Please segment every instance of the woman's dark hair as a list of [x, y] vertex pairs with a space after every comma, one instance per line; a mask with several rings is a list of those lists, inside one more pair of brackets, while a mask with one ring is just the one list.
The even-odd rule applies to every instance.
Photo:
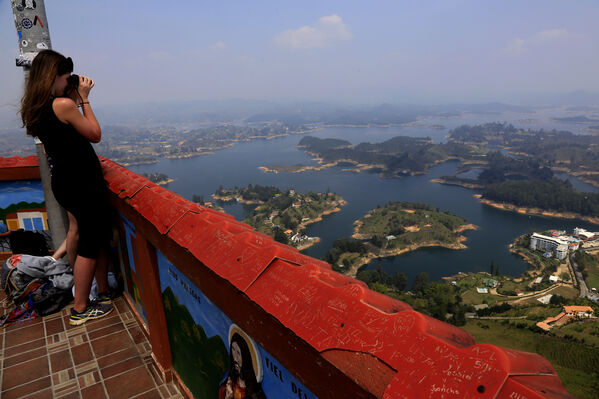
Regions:
[[53, 87], [56, 77], [73, 71], [73, 63], [71, 58], [67, 58], [55, 51], [51, 50], [42, 50], [34, 59], [30, 68], [24, 94], [21, 100], [20, 112], [23, 125], [27, 129], [27, 134], [35, 137], [40, 134], [40, 123], [43, 118], [43, 114], [51, 100]]
[[235, 371], [232, 349], [230, 352], [230, 366], [229, 375], [234, 382], [239, 376], [243, 379], [246, 385], [246, 398], [265, 398], [261, 385], [257, 381], [253, 365], [253, 361], [247, 342], [242, 336], [237, 333], [234, 333], [231, 339], [231, 346], [235, 341], [240, 349], [242, 360], [240, 375]]

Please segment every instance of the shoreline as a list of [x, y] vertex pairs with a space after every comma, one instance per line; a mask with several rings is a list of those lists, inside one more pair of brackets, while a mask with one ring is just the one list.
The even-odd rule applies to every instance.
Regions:
[[482, 198], [482, 194], [475, 194], [473, 195], [480, 203], [502, 210], [516, 212], [523, 215], [540, 216], [567, 219], [576, 219], [590, 223], [599, 225], [599, 218], [597, 217], [584, 216], [579, 214], [568, 212], [559, 212], [547, 210], [543, 210], [539, 208], [519, 207], [513, 204], [496, 202], [488, 199]]
[[166, 180], [162, 180], [158, 182], [154, 183], [161, 186], [166, 185], [176, 180], [173, 178], [169, 178]]
[[251, 205], [260, 205], [265, 203], [261, 201], [254, 201], [250, 200], [238, 199], [240, 197], [236, 197], [232, 195], [228, 196], [222, 196], [215, 194], [211, 194], [211, 196], [214, 200], [226, 203], [230, 202], [234, 202]]
[[469, 189], [481, 189], [485, 187], [482, 185], [471, 183], [467, 183], [460, 181], [451, 181], [446, 179], [440, 178], [435, 178], [430, 180], [431, 182], [441, 184], [453, 186], [457, 186]]
[[[436, 240], [414, 243], [402, 248], [387, 249], [385, 250], [380, 249], [375, 252], [371, 251], [360, 257], [358, 261], [347, 270], [343, 271], [342, 274], [355, 278], [359, 269], [370, 262], [375, 259], [397, 256], [408, 252], [415, 251], [421, 248], [432, 247], [441, 247], [456, 250], [463, 250], [469, 248], [463, 243], [467, 241], [467, 237], [461, 235], [457, 237], [457, 241], [452, 243], [442, 242]], [[469, 230], [477, 230], [479, 226], [469, 223], [457, 227], [453, 232], [460, 233]], [[363, 223], [359, 220], [355, 220], [354, 234], [352, 234], [352, 238], [357, 239], [366, 239], [371, 238], [360, 238], [366, 236], [357, 232]]]
[[427, 241], [419, 243], [411, 244], [405, 247], [388, 250], [381, 250], [377, 253], [369, 252], [365, 255], [359, 258], [359, 260], [347, 270], [342, 272], [342, 274], [355, 278], [359, 269], [363, 266], [370, 263], [374, 259], [398, 256], [405, 253], [428, 247], [441, 247], [456, 250], [463, 250], [469, 248], [465, 245], [461, 243], [468, 239], [462, 235], [458, 239], [459, 243], [445, 243], [438, 241]]

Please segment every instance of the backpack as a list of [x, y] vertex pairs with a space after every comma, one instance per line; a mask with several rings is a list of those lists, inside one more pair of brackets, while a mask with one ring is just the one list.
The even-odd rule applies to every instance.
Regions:
[[30, 283], [34, 278], [18, 270], [16, 266], [20, 261], [22, 255], [14, 255], [3, 262], [0, 273], [0, 286], [5, 292], [7, 298], [10, 298], [14, 292], [22, 289]]
[[0, 327], [10, 323], [33, 319], [39, 316], [44, 316], [59, 311], [71, 302], [73, 298], [71, 290], [67, 290], [56, 288], [48, 278], [34, 278], [18, 270], [17, 266], [22, 260], [21, 255], [13, 255], [3, 263], [0, 276], [0, 281], [2, 288], [6, 291], [5, 308], [10, 308], [4, 316], [0, 316]]

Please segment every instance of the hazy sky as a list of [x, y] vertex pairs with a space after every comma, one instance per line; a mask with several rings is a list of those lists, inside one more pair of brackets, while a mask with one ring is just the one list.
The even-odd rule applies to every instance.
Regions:
[[[559, 1], [484, 1], [480, 0], [412, 1], [267, 1], [47, 0], [46, 8], [53, 48], [73, 58], [76, 73], [87, 74], [97, 81], [90, 99], [100, 104], [168, 100], [246, 98], [282, 100], [334, 100], [376, 103], [383, 101], [429, 103], [503, 100], [517, 103], [520, 94], [569, 92], [577, 90], [599, 92], [599, 0]], [[9, 0], [0, 0], [0, 106], [17, 103], [22, 89], [22, 71], [13, 63], [19, 48]]]

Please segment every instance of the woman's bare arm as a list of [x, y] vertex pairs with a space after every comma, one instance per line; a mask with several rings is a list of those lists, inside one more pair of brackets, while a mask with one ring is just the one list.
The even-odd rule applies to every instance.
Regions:
[[77, 105], [72, 99], [64, 97], [55, 99], [52, 105], [55, 113], [58, 119], [73, 126], [77, 132], [93, 143], [98, 143], [101, 139], [101, 129], [97, 120], [89, 103], [88, 98], [89, 93], [94, 84], [93, 80], [84, 76], [80, 76], [79, 91], [82, 101], [80, 105], [83, 113], [80, 112]]

